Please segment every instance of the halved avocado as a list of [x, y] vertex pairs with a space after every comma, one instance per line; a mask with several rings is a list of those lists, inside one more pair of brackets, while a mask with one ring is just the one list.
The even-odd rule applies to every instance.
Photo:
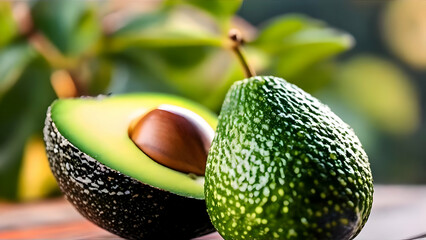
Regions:
[[44, 130], [44, 138], [51, 169], [65, 196], [77, 209], [82, 215], [103, 228], [120, 236], [131, 239], [186, 239], [199, 236], [214, 231], [206, 211], [203, 191], [204, 177], [185, 174], [162, 165], [152, 160], [139, 149], [128, 136], [128, 130], [133, 121], [156, 107], [165, 104], [183, 107], [198, 114], [214, 129], [217, 121], [216, 116], [199, 105], [177, 97], [155, 94], [132, 94], [104, 97], [57, 100], [49, 107]]

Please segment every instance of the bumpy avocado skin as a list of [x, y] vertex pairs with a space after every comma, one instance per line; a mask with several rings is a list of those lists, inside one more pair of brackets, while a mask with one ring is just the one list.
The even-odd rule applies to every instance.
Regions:
[[373, 181], [367, 156], [353, 130], [338, 117], [326, 106], [304, 91], [280, 78], [272, 77], [255, 77], [235, 83], [229, 91], [223, 104], [215, 137], [209, 153], [206, 171], [205, 194], [208, 211], [213, 224], [221, 235], [226, 239], [349, 239], [356, 236], [365, 224], [371, 210], [373, 194]]
[[181, 196], [152, 187], [118, 172], [100, 163], [93, 158], [82, 152], [60, 134], [52, 121], [49, 108], [45, 122], [44, 137], [48, 157], [51, 169], [64, 195], [84, 217], [103, 228], [115, 234], [128, 239], [187, 239], [205, 234], [214, 231], [205, 208], [205, 201]]

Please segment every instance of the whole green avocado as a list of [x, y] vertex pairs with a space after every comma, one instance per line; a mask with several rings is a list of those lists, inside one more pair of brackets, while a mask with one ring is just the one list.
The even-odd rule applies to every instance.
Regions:
[[296, 86], [276, 77], [253, 77], [235, 83], [228, 92], [220, 113], [217, 130], [209, 154], [206, 168], [205, 197], [208, 212], [214, 226], [225, 239], [352, 239], [359, 233], [367, 220], [372, 206], [373, 194], [373, 180], [367, 156], [353, 130], [321, 102]]

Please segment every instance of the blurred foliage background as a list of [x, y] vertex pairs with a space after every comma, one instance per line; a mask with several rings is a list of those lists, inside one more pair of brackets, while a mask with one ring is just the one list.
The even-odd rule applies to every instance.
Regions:
[[426, 142], [426, 124], [422, 117], [425, 108], [426, 42], [426, 2], [422, 0], [388, 1], [308, 1], [240, 0], [86, 1], [38, 1], [0, 2], [0, 199], [18, 201], [33, 200], [59, 194], [48, 166], [42, 138], [42, 128], [47, 107], [55, 98], [74, 97], [83, 95], [116, 94], [130, 92], [163, 92], [182, 96], [196, 101], [218, 113], [227, 88], [235, 81], [244, 78], [242, 68], [230, 49], [228, 30], [238, 28], [242, 33], [246, 43], [244, 48], [250, 63], [259, 75], [273, 75], [282, 77], [296, 84], [328, 104], [340, 116], [355, 129], [369, 155], [375, 182], [399, 184], [414, 183], [426, 183], [426, 151], [422, 150]]

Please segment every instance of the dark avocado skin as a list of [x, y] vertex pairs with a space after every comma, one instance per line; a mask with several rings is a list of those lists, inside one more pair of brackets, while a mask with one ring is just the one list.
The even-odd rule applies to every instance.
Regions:
[[79, 150], [60, 134], [52, 121], [49, 107], [45, 123], [44, 138], [46, 145], [46, 149], [51, 169], [59, 185], [67, 200], [72, 203], [79, 212], [88, 219], [99, 226], [115, 234], [128, 239], [187, 239], [203, 235], [214, 231], [206, 210], [205, 201], [181, 196], [147, 185], [106, 166]]

